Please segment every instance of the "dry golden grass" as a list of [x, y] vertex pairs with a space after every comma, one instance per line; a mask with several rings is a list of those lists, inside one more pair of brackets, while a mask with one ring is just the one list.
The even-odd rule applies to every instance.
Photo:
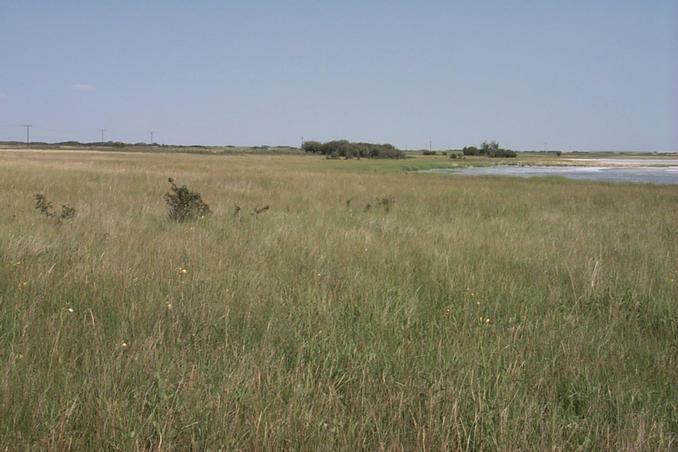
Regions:
[[[415, 174], [392, 170], [422, 162], [329, 161], [313, 156], [235, 156], [0, 151], [0, 437], [7, 450], [169, 450], [300, 449], [305, 450], [668, 449], [677, 445], [678, 347], [675, 187]], [[170, 223], [162, 196], [169, 189], [168, 176], [201, 193], [214, 215], [196, 223]], [[78, 216], [57, 226], [34, 210], [32, 195], [43, 192], [57, 207], [65, 203], [78, 209]], [[388, 210], [376, 199], [393, 197]], [[271, 209], [255, 215], [253, 209], [267, 205]]]

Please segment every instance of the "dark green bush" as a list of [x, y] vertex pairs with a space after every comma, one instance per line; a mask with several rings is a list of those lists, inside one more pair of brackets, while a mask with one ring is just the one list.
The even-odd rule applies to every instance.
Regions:
[[168, 204], [169, 212], [168, 216], [171, 220], [178, 221], [188, 221], [207, 217], [211, 212], [209, 207], [202, 199], [200, 194], [192, 191], [185, 185], [178, 187], [172, 178], [167, 179], [171, 185], [171, 192], [165, 193], [164, 198]]

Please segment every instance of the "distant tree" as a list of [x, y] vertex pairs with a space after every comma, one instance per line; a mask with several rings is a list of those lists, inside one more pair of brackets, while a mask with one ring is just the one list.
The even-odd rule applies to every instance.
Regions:
[[484, 155], [491, 158], [506, 157], [516, 157], [517, 155], [514, 151], [507, 149], [502, 149], [496, 141], [492, 141], [490, 142], [483, 142], [479, 151], [481, 155]]
[[348, 151], [350, 146], [348, 140], [334, 140], [322, 144], [321, 149], [321, 154], [339, 157], [346, 157]]
[[302, 150], [306, 152], [310, 152], [316, 154], [316, 153], [320, 153], [322, 145], [320, 142], [316, 141], [305, 141], [302, 146]]
[[481, 153], [489, 157], [496, 157], [498, 153], [499, 149], [499, 146], [497, 142], [493, 140], [494, 141], [488, 142], [484, 141], [481, 146]]

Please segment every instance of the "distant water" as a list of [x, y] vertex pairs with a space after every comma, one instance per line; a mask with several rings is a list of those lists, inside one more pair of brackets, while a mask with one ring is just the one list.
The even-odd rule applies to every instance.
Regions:
[[567, 160], [575, 162], [577, 161], [592, 162], [603, 164], [622, 165], [636, 165], [640, 166], [655, 165], [661, 165], [678, 166], [678, 159], [672, 158], [568, 158]]
[[[589, 180], [619, 182], [653, 183], [658, 184], [678, 184], [678, 166], [647, 166], [621, 167], [599, 166], [566, 167], [558, 166], [493, 166], [491, 167], [477, 167], [453, 169], [438, 169], [426, 170], [426, 172], [465, 175], [485, 175], [514, 176], [527, 178], [532, 177], [540, 177], [557, 176], [580, 180]], [[644, 159], [643, 163], [648, 163]]]

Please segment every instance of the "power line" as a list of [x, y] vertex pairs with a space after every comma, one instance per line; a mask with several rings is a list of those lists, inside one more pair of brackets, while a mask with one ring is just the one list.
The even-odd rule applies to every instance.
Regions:
[[27, 124], [26, 124], [22, 126], [26, 128], [26, 144], [28, 148], [30, 145], [30, 135], [29, 131], [32, 126], [33, 125]]
[[104, 132], [107, 130], [102, 128], [103, 129], [99, 129], [101, 133], [101, 144], [104, 145]]
[[154, 133], [154, 131], [150, 131], [150, 144], [153, 145], [154, 141], [153, 137]]

